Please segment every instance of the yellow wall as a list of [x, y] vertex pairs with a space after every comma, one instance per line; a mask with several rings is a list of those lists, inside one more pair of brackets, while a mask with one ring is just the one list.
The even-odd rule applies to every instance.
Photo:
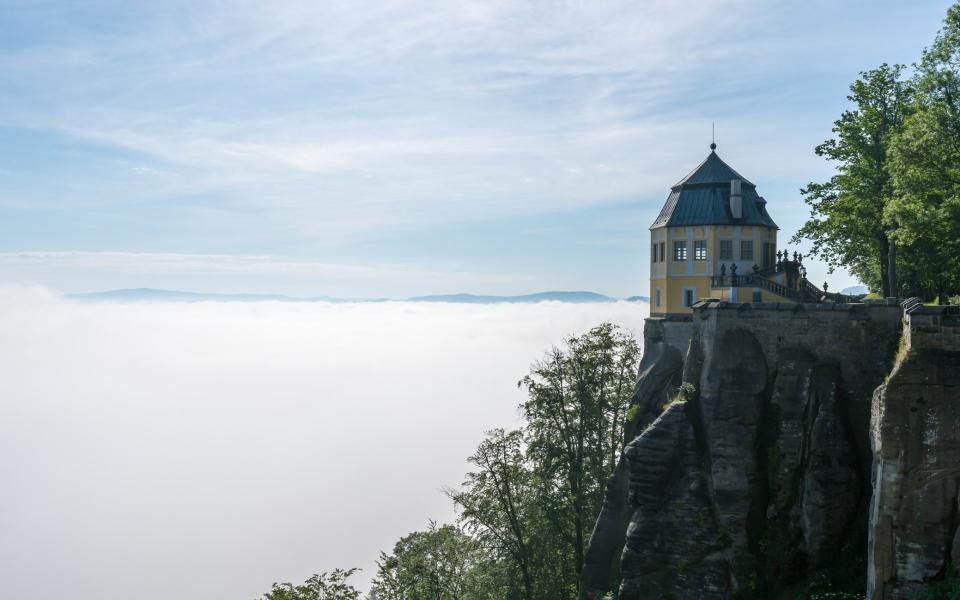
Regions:
[[[683, 306], [683, 293], [686, 288], [695, 288], [694, 301], [705, 298], [719, 297], [719, 294], [712, 294], [710, 287], [710, 277], [685, 277], [681, 279], [669, 278], [663, 278], [651, 280], [651, 300], [650, 309], [652, 314], [674, 314], [689, 313], [690, 309]], [[661, 289], [661, 306], [656, 306], [656, 288]]]
[[[651, 230], [650, 246], [652, 252], [652, 243], [665, 243], [664, 262], [651, 258], [650, 281], [651, 315], [688, 314], [691, 310], [683, 305], [683, 296], [685, 288], [694, 288], [694, 300], [709, 298], [729, 299], [733, 293], [729, 289], [710, 289], [710, 276], [720, 273], [719, 242], [722, 238], [732, 240], [734, 257], [740, 273], [748, 273], [753, 263], [762, 265], [763, 244], [772, 242], [776, 252], [776, 229], [757, 226], [739, 226], [723, 225], [719, 226], [677, 227], [661, 227]], [[673, 261], [673, 242], [682, 240], [687, 242], [687, 261]], [[744, 261], [739, 257], [741, 240], [753, 240], [754, 258], [750, 261]], [[707, 260], [701, 261], [694, 260], [694, 244], [695, 240], [705, 240], [707, 249]], [[742, 288], [736, 294], [739, 302], [752, 302], [752, 289]], [[764, 291], [763, 302], [784, 300]], [[656, 291], [659, 287], [661, 294], [661, 305], [656, 306]], [[729, 266], [731, 260], [726, 258], [723, 262]]]

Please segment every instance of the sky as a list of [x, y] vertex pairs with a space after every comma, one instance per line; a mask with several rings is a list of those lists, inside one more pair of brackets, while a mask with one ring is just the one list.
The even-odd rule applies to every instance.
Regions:
[[419, 303], [82, 303], [65, 300], [47, 287], [0, 286], [0, 362], [4, 374], [0, 407], [0, 578], [3, 598], [95, 600], [252, 599], [269, 590], [272, 581], [304, 582], [312, 573], [353, 566], [365, 569], [353, 581], [365, 591], [380, 551], [389, 551], [401, 536], [427, 527], [430, 519], [450, 523], [455, 513], [442, 489], [459, 486], [485, 429], [516, 427], [523, 393], [516, 385], [532, 363], [568, 335], [610, 319], [639, 336], [648, 309], [645, 303], [471, 305]]
[[[504, 294], [585, 289], [616, 296], [648, 293], [648, 229], [672, 185], [706, 156], [714, 122], [719, 155], [757, 185], [786, 242], [808, 215], [798, 190], [809, 181], [829, 178], [832, 167], [812, 153], [846, 105], [846, 90], [859, 71], [887, 62], [911, 62], [933, 40], [948, 1], [669, 2], [517, 1], [242, 2], [197, 0], [160, 2], [4, 0], [0, 7], [0, 281], [78, 292], [130, 287], [361, 297], [463, 292]], [[810, 266], [811, 278], [831, 280], [833, 290], [854, 283], [848, 275]]]

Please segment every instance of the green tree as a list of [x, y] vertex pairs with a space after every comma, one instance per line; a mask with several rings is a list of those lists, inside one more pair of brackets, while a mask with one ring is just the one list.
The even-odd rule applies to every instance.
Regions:
[[535, 363], [520, 383], [528, 391], [528, 400], [521, 406], [527, 425], [528, 453], [536, 478], [539, 503], [547, 522], [553, 529], [552, 539], [557, 543], [557, 565], [564, 568], [551, 575], [575, 589], [582, 566], [588, 536], [603, 502], [606, 481], [614, 469], [623, 445], [623, 427], [632, 394], [640, 356], [639, 346], [633, 337], [609, 323], [603, 323], [581, 336], [570, 336], [562, 348], [553, 348], [544, 359]]
[[887, 208], [895, 194], [888, 161], [888, 150], [892, 139], [902, 127], [911, 110], [914, 91], [911, 82], [902, 79], [903, 66], [882, 64], [879, 68], [861, 73], [861, 77], [851, 85], [849, 99], [855, 107], [843, 112], [832, 128], [834, 136], [816, 147], [815, 153], [836, 163], [837, 173], [825, 183], [810, 183], [801, 191], [811, 210], [811, 217], [791, 239], [795, 243], [806, 237], [813, 242], [812, 253], [827, 262], [831, 269], [841, 266], [846, 267], [872, 289], [881, 291], [883, 295], [896, 295], [896, 270], [895, 223], [887, 216]]
[[519, 383], [529, 394], [521, 409], [525, 422], [521, 431], [492, 430], [469, 461], [477, 468], [469, 473], [460, 491], [449, 493], [461, 512], [461, 521], [489, 553], [491, 561], [500, 561], [510, 583], [501, 597], [528, 600], [559, 600], [576, 597], [579, 577], [588, 536], [602, 504], [605, 484], [614, 468], [623, 444], [623, 428], [641, 354], [635, 338], [606, 322], [583, 335], [567, 337], [563, 346], [549, 351]]
[[889, 152], [889, 164], [896, 196], [887, 209], [886, 220], [896, 224], [895, 239], [905, 250], [906, 265], [905, 288], [908, 294], [944, 300], [946, 296], [960, 292], [960, 3], [949, 8], [943, 27], [931, 47], [925, 50], [914, 77], [916, 91], [913, 113], [894, 137]]
[[510, 573], [506, 598], [519, 598], [533, 600], [538, 597], [534, 578], [537, 558], [532, 549], [530, 529], [537, 520], [532, 473], [526, 457], [522, 431], [508, 431], [496, 429], [489, 432], [476, 451], [468, 460], [477, 469], [468, 473], [460, 491], [449, 490], [448, 494], [461, 511], [460, 518], [468, 532], [472, 533], [493, 560], [505, 562]]
[[359, 600], [360, 592], [345, 581], [359, 570], [351, 567], [351, 569], [337, 569], [333, 571], [313, 575], [304, 584], [295, 586], [289, 583], [274, 583], [270, 592], [263, 595], [261, 600]]
[[478, 543], [464, 532], [452, 525], [437, 526], [436, 522], [431, 522], [427, 530], [414, 532], [400, 539], [395, 545], [391, 554], [381, 553], [378, 563], [378, 570], [371, 589], [372, 595], [379, 600], [474, 600], [487, 597], [484, 589], [491, 584], [484, 576], [485, 557]]

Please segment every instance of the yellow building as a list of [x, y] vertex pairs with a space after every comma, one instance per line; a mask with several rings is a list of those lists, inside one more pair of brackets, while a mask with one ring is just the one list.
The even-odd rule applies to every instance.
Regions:
[[[651, 227], [650, 316], [686, 315], [691, 313], [690, 305], [703, 298], [717, 298], [730, 301], [748, 302], [785, 301], [783, 264], [777, 256], [777, 226], [766, 211], [766, 201], [757, 194], [756, 187], [719, 158], [712, 143], [711, 152], [703, 162], [673, 187], [659, 215]], [[797, 284], [791, 281], [791, 289]]]

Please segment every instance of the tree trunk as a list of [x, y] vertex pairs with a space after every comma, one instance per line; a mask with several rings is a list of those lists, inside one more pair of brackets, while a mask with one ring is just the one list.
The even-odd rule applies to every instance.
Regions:
[[884, 297], [890, 297], [889, 270], [889, 263], [890, 245], [887, 237], [884, 235], [879, 238], [880, 264], [881, 286], [881, 295]]
[[888, 249], [888, 281], [889, 293], [884, 296], [887, 297], [898, 297], [899, 287], [897, 279], [896, 262], [896, 253], [897, 255], [896, 241], [891, 239], [888, 237], [889, 242]]
[[532, 578], [530, 574], [529, 569], [525, 560], [522, 564], [521, 569], [523, 580], [526, 597], [527, 600], [533, 600], [534, 596], [533, 591], [533, 587]]

